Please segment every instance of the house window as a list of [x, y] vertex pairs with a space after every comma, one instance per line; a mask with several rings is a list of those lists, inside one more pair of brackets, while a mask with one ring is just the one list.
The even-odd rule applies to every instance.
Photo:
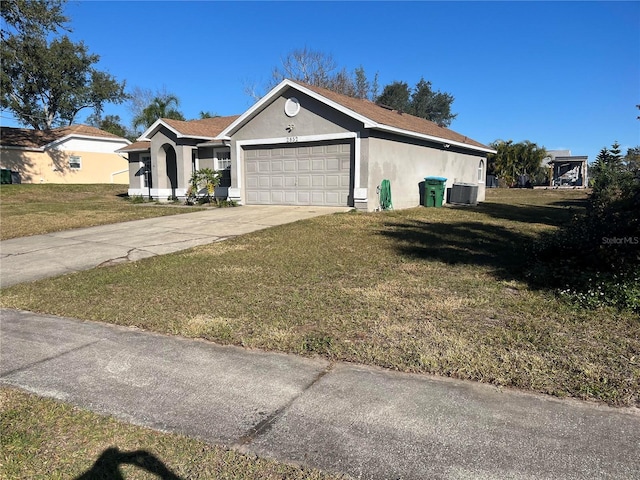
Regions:
[[480, 183], [484, 183], [485, 180], [484, 175], [484, 160], [480, 160], [478, 167], [478, 182]]
[[219, 151], [215, 154], [217, 161], [217, 170], [229, 170], [231, 167], [231, 160], [230, 151]]
[[81, 169], [81, 157], [79, 156], [71, 156], [69, 159], [69, 168], [73, 170], [77, 170]]
[[142, 177], [142, 188], [149, 188], [149, 185], [151, 173], [151, 155], [141, 155], [140, 160], [143, 174]]

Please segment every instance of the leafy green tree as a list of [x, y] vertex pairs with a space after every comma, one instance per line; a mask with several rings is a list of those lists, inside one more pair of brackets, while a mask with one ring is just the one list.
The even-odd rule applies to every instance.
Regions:
[[106, 115], [105, 117], [95, 114], [87, 118], [88, 124], [100, 129], [125, 138], [130, 138], [131, 136], [124, 125], [122, 124], [120, 116], [116, 115]]
[[133, 125], [136, 130], [141, 127], [144, 129], [148, 128], [156, 121], [161, 118], [165, 118], [177, 120], [186, 120], [182, 113], [178, 110], [179, 104], [179, 100], [177, 96], [170, 94], [166, 94], [162, 96], [155, 97], [149, 105], [142, 110], [140, 114], [133, 119]]
[[508, 186], [515, 186], [520, 175], [526, 175], [532, 180], [538, 177], [544, 177], [544, 173], [542, 165], [542, 160], [548, 155], [545, 149], [530, 141], [526, 141], [515, 143], [511, 140], [506, 141], [500, 140], [496, 140], [489, 145], [498, 152], [488, 156], [488, 163], [496, 175], [504, 180]]
[[0, 36], [3, 41], [15, 35], [24, 36], [41, 36], [48, 33], [55, 32], [59, 29], [67, 29], [66, 24], [69, 20], [63, 13], [63, 7], [67, 0], [3, 0], [0, 3], [0, 14], [5, 23], [0, 30]]
[[410, 113], [414, 115], [431, 121], [441, 126], [448, 127], [458, 114], [451, 113], [451, 108], [454, 98], [451, 94], [438, 91], [433, 92], [431, 82], [421, 78], [415, 87], [411, 97]]
[[[52, 33], [65, 18], [61, 13], [61, 1], [12, 0], [2, 4], [2, 15], [9, 28], [3, 31], [3, 39], [0, 49], [0, 55], [3, 59], [0, 75], [0, 106], [13, 112], [19, 122], [39, 130], [50, 129], [55, 125], [72, 124], [79, 111], [89, 108], [97, 113], [101, 112], [105, 103], [120, 103], [125, 100], [124, 83], [120, 83], [112, 76], [95, 68], [100, 56], [88, 53], [87, 47], [81, 42], [73, 43], [67, 35], [50, 39]], [[16, 20], [16, 12], [27, 12], [37, 16], [33, 18]], [[53, 7], [53, 14], [46, 13], [47, 6]]]
[[635, 146], [637, 147], [632, 147], [627, 150], [627, 153], [624, 158], [624, 162], [627, 169], [632, 172], [636, 175], [640, 175], [640, 146]]
[[376, 102], [402, 112], [409, 112], [411, 108], [411, 104], [410, 100], [411, 96], [410, 86], [405, 82], [395, 81], [385, 86], [381, 94], [376, 100]]
[[452, 95], [438, 91], [433, 91], [431, 82], [425, 81], [422, 77], [412, 90], [406, 82], [399, 81], [395, 81], [385, 86], [381, 95], [377, 97], [376, 102], [383, 105], [388, 106], [399, 111], [408, 113], [431, 121], [441, 126], [448, 127], [457, 115], [451, 112], [451, 106], [454, 100]]

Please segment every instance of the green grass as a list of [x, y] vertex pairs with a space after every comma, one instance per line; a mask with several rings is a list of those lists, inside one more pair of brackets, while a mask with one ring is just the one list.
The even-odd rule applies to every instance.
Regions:
[[13, 388], [0, 387], [0, 479], [104, 479], [125, 478], [129, 480], [159, 478], [168, 480], [193, 479], [279, 479], [336, 480], [344, 477], [274, 461], [244, 455], [221, 446], [214, 446], [176, 434], [163, 433], [142, 427], [127, 424], [111, 418], [86, 411], [49, 399], [43, 399]]
[[640, 323], [634, 314], [607, 309], [582, 310], [529, 283], [526, 274], [533, 246], [542, 232], [550, 232], [582, 209], [587, 193], [580, 191], [489, 190], [486, 203], [476, 208], [418, 208], [393, 212], [337, 214], [285, 225], [183, 252], [3, 289], [2, 306], [139, 327], [150, 330], [230, 344], [371, 364], [403, 371], [435, 374], [558, 395], [597, 400], [613, 405], [640, 405]]
[[171, 206], [148, 203], [141, 205], [134, 201], [127, 201], [127, 186], [106, 184], [89, 185], [45, 184], [22, 184], [18, 185], [3, 185], [0, 189], [0, 240], [39, 234], [43, 234], [70, 229], [190, 212], [195, 211], [196, 207], [185, 209], [176, 208]]

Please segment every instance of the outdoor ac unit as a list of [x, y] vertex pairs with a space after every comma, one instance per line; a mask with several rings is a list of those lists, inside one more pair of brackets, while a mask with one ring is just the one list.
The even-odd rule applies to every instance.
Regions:
[[450, 203], [455, 204], [469, 204], [473, 205], [477, 204], [478, 186], [473, 184], [458, 183], [454, 183], [451, 190], [450, 199]]

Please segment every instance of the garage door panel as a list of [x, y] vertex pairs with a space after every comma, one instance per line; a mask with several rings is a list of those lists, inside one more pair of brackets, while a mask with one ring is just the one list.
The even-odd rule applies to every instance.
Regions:
[[328, 172], [334, 171], [338, 171], [340, 169], [341, 163], [338, 158], [327, 158], [326, 161], [326, 168]]
[[328, 192], [326, 193], [325, 202], [328, 204], [339, 204], [341, 201], [341, 196], [339, 192]]
[[245, 180], [246, 190], [245, 196], [247, 203], [263, 204], [323, 205], [348, 206], [350, 188], [351, 150], [349, 144], [319, 143], [305, 146], [249, 147], [245, 152]]
[[311, 177], [307, 175], [301, 175], [297, 177], [296, 187], [303, 188], [309, 188], [311, 185]]
[[309, 171], [310, 169], [310, 160], [308, 159], [298, 159], [297, 166], [298, 171]]
[[340, 177], [339, 175], [326, 175], [326, 181], [325, 186], [328, 187], [337, 187], [341, 186]]
[[285, 191], [284, 194], [285, 204], [293, 204], [297, 203], [297, 193], [294, 191]]
[[311, 204], [311, 201], [310, 192], [306, 191], [298, 191], [297, 194], [297, 199], [299, 204]]

